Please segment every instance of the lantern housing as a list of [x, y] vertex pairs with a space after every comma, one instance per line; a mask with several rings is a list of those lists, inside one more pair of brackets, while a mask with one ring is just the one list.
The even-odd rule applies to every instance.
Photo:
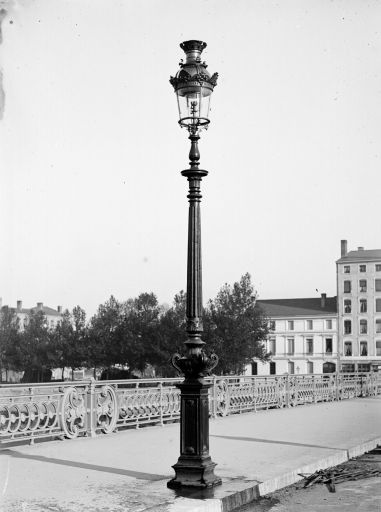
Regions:
[[207, 128], [209, 122], [210, 98], [217, 81], [218, 76], [217, 72], [212, 75], [208, 72], [206, 63], [201, 61], [201, 53], [207, 45], [204, 41], [190, 40], [180, 44], [186, 55], [186, 62], [180, 61], [180, 70], [176, 73], [175, 77], [170, 77], [170, 82], [174, 88], [177, 97], [179, 113], [179, 124], [183, 127], [187, 127], [190, 132], [195, 133], [200, 129]]

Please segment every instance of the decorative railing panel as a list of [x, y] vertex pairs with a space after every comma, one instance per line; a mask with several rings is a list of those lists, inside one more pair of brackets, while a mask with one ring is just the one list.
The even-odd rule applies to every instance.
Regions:
[[[0, 443], [24, 440], [33, 441], [37, 438], [74, 438], [81, 435], [94, 436], [101, 433], [109, 434], [119, 429], [133, 427], [137, 428], [141, 425], [162, 425], [167, 422], [178, 421], [180, 414], [180, 392], [176, 385], [182, 381], [178, 379], [150, 379], [107, 381], [87, 381], [64, 383], [22, 384], [10, 386], [0, 385]], [[272, 408], [289, 407], [312, 403], [381, 395], [381, 374], [375, 373], [366, 374], [338, 374], [275, 376], [262, 377], [234, 376], [211, 377], [206, 380], [212, 384], [209, 397], [210, 405], [210, 414], [214, 417]]]

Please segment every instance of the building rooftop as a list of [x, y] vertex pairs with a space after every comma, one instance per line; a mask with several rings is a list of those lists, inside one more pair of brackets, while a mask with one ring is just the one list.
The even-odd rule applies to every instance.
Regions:
[[360, 250], [349, 251], [346, 255], [341, 257], [336, 263], [344, 263], [364, 261], [381, 261], [381, 249], [377, 249], [369, 250], [360, 249]]
[[267, 316], [271, 318], [278, 317], [318, 316], [333, 315], [337, 313], [337, 298], [336, 297], [326, 297], [324, 307], [323, 307], [323, 300], [321, 297], [309, 298], [283, 299], [259, 300], [256, 302], [263, 310]]
[[[61, 317], [63, 313], [59, 311], [47, 306], [36, 306], [31, 308], [13, 307], [9, 307], [9, 309], [16, 312], [17, 313], [25, 314], [27, 315], [32, 312], [35, 313], [39, 311], [41, 311], [47, 316], [54, 316]], [[8, 306], [4, 305], [6, 306], [1, 306], [1, 308], [7, 308]]]
[[34, 313], [38, 312], [40, 309], [45, 315], [54, 316], [61, 316], [63, 315], [56, 310], [50, 307], [44, 306], [43, 305], [42, 309], [35, 307], [28, 309], [23, 309], [23, 312], [29, 313], [31, 310]]

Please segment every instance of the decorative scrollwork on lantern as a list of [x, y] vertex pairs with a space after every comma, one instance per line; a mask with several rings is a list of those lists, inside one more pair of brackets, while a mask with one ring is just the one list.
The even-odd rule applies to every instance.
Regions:
[[71, 438], [77, 437], [83, 427], [84, 429], [85, 421], [86, 409], [83, 395], [79, 393], [75, 387], [70, 387], [65, 390], [62, 402], [61, 413], [62, 423], [62, 427], [66, 437]]
[[218, 73], [214, 73], [211, 77], [210, 75], [204, 72], [200, 72], [192, 75], [182, 68], [181, 71], [174, 77], [170, 76], [170, 81], [171, 85], [175, 88], [182, 84], [187, 84], [193, 82], [197, 83], [202, 86], [205, 82], [215, 87], [217, 85]]
[[97, 396], [97, 425], [101, 428], [102, 432], [107, 434], [113, 432], [115, 428], [118, 417], [118, 411], [117, 398], [115, 390], [112, 386], [106, 385], [101, 388], [100, 392]]

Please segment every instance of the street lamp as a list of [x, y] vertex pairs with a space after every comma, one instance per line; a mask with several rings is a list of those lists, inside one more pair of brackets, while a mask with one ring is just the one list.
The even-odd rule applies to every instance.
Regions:
[[212, 385], [205, 381], [205, 377], [216, 366], [218, 359], [215, 354], [208, 356], [204, 351], [205, 342], [200, 338], [203, 332], [202, 317], [202, 275], [201, 252], [201, 223], [200, 210], [201, 192], [200, 187], [202, 178], [208, 174], [206, 170], [199, 169], [199, 158], [198, 143], [200, 130], [207, 128], [209, 123], [210, 96], [216, 84], [217, 72], [211, 76], [207, 70], [207, 65], [201, 61], [201, 54], [206, 45], [203, 41], [191, 40], [180, 44], [186, 55], [186, 61], [180, 63], [180, 69], [175, 76], [170, 78], [170, 82], [174, 88], [177, 98], [180, 118], [179, 125], [188, 129], [191, 144], [189, 169], [184, 170], [180, 173], [189, 181], [189, 209], [187, 275], [186, 330], [187, 335], [185, 356], [175, 354], [172, 358], [172, 364], [186, 378], [178, 386], [181, 391], [180, 445], [180, 456], [174, 467], [175, 477], [166, 484], [171, 488], [189, 487], [204, 488], [219, 485], [222, 480], [214, 474], [215, 465], [209, 454], [209, 389]]

